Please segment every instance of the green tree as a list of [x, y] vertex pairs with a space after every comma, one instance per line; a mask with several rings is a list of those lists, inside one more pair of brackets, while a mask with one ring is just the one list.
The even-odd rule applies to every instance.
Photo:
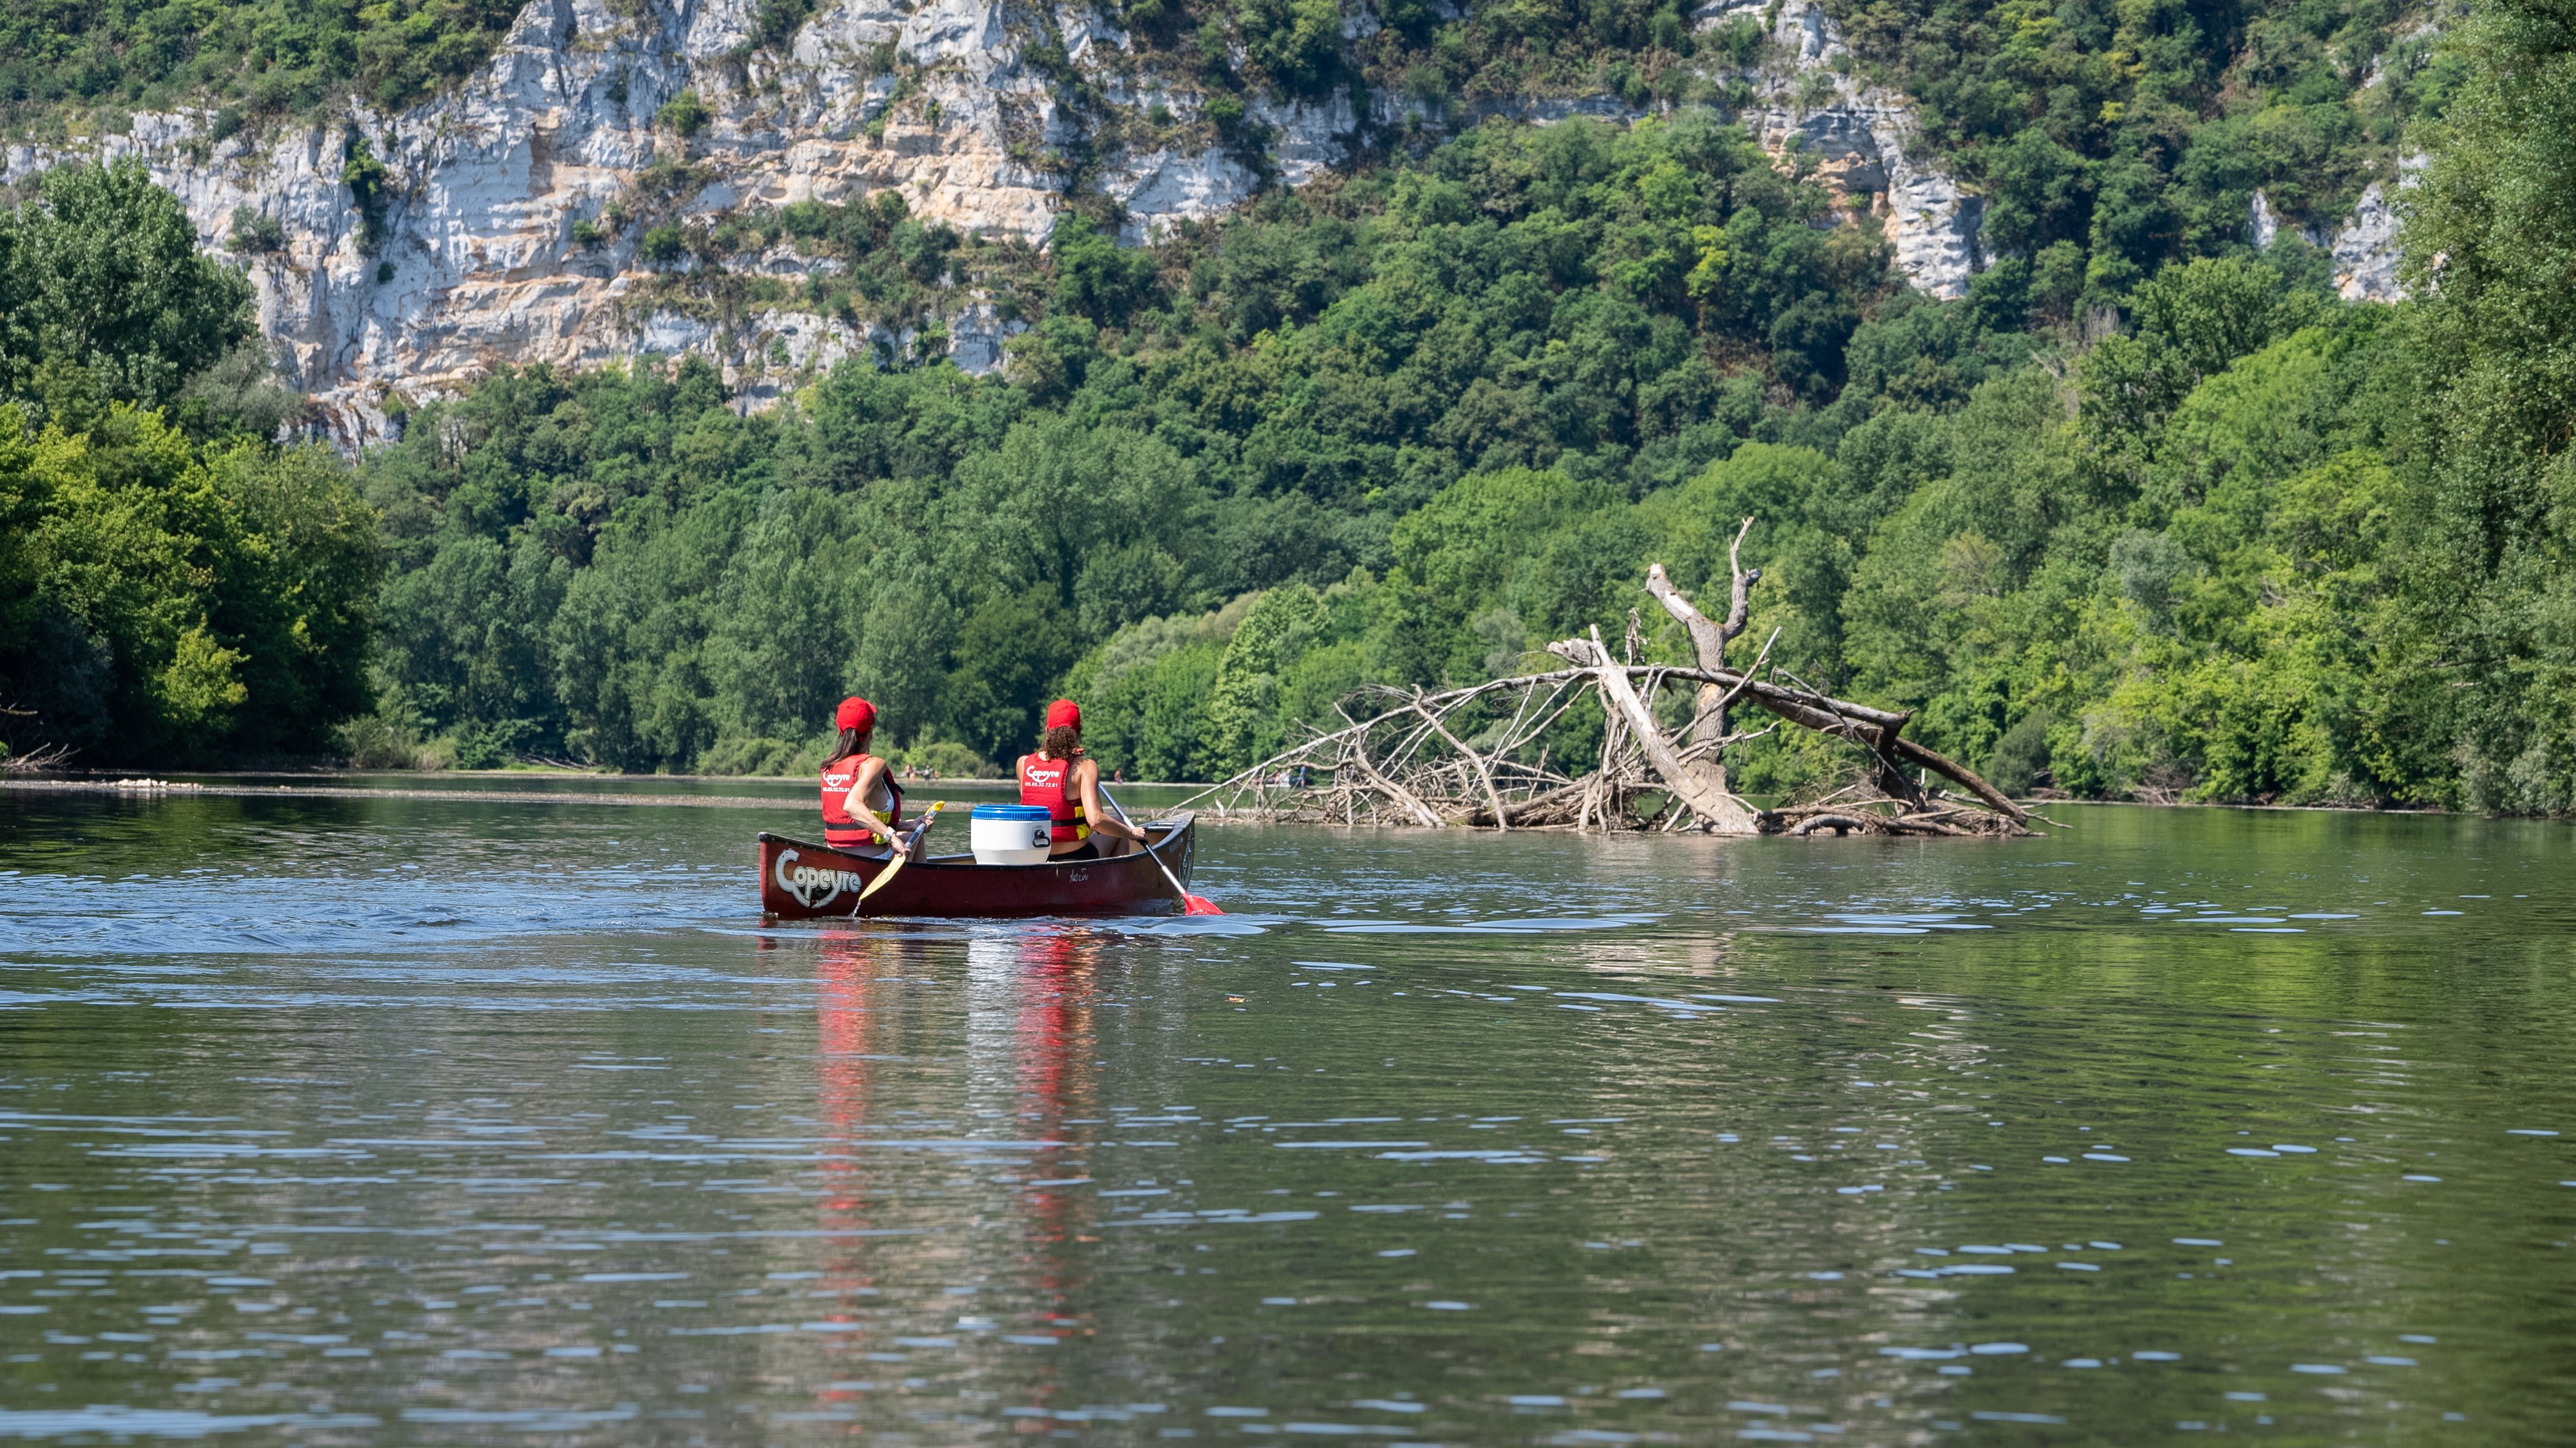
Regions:
[[1287, 91], [1312, 94], [1328, 83], [1340, 54], [1342, 17], [1337, 0], [1241, 0], [1236, 16], [1249, 56]]
[[2085, 359], [2081, 387], [2088, 430], [2104, 445], [2142, 437], [2162, 423], [2178, 402], [2202, 381], [2315, 317], [2319, 309], [2314, 294], [2289, 290], [2278, 273], [2240, 260], [2200, 260], [2166, 269], [2128, 298], [2134, 332], [2105, 338]]
[[398, 110], [481, 66], [518, 16], [519, 0], [221, 0], [138, 0], [113, 6], [34, 0], [0, 12], [0, 90], [14, 119], [26, 119], [45, 108], [73, 104], [155, 109], [210, 97], [229, 99], [217, 131], [237, 130], [245, 114], [300, 110], [337, 95], [360, 94], [381, 110]]
[[111, 403], [85, 435], [50, 427], [31, 436], [15, 408], [0, 405], [0, 505], [12, 523], [0, 574], [0, 696], [33, 713], [6, 721], [10, 748], [72, 747], [104, 762], [217, 758], [245, 753], [311, 753], [326, 747], [330, 726], [365, 705], [364, 669], [380, 560], [372, 520], [337, 457], [322, 449], [279, 450], [247, 440], [209, 451], [154, 414]]
[[59, 414], [76, 426], [105, 404], [123, 402], [154, 408], [172, 400], [189, 378], [213, 365], [252, 335], [251, 288], [246, 278], [197, 252], [194, 228], [172, 195], [153, 184], [139, 161], [130, 159], [105, 167], [72, 164], [44, 174], [31, 201], [0, 217], [0, 396], [27, 404], [41, 418]]
[[694, 89], [684, 89], [660, 107], [656, 114], [657, 123], [683, 138], [693, 137], [702, 130], [713, 116]]
[[1291, 721], [1280, 717], [1280, 678], [1301, 659], [1328, 618], [1322, 602], [1312, 589], [1298, 584], [1260, 594], [1237, 627], [1220, 660], [1206, 705], [1207, 727], [1206, 761], [1211, 778], [1247, 767], [1274, 751], [1287, 735]]
[[2576, 21], [2562, 4], [2501, 0], [2475, 9], [2453, 40], [2466, 76], [2434, 138], [2435, 152], [2406, 231], [2409, 276], [2426, 297], [2428, 489], [2420, 516], [2424, 544], [2413, 591], [2431, 626], [2422, 665], [2447, 683], [2467, 797], [2487, 807], [2558, 812], [2576, 808], [2576, 731], [2567, 723], [2576, 694], [2576, 579], [2563, 562], [2575, 532], [2576, 475], [2567, 443], [2576, 429], [2576, 298], [2566, 282], [2576, 267]]
[[1122, 325], [1140, 308], [1151, 305], [1161, 288], [1153, 256], [1149, 252], [1121, 248], [1080, 213], [1068, 212], [1057, 222], [1051, 244], [1056, 259], [1056, 304], [1101, 326]]

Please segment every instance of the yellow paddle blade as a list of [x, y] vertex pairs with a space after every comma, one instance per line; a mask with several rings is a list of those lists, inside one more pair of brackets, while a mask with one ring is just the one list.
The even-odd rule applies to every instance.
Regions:
[[[857, 914], [857, 907], [891, 881], [909, 861], [908, 851], [894, 853], [888, 867], [863, 888], [853, 905], [853, 914]], [[945, 806], [945, 800], [933, 803], [923, 816], [920, 829], [926, 829], [930, 823]]]

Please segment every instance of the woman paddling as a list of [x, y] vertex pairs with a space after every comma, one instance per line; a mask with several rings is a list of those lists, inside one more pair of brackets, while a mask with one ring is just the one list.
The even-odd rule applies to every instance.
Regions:
[[[1022, 804], [1047, 808], [1051, 822], [1050, 859], [1089, 859], [1126, 853], [1127, 842], [1143, 843], [1145, 834], [1103, 811], [1099, 793], [1099, 772], [1095, 761], [1082, 757], [1080, 708], [1074, 701], [1062, 698], [1049, 706], [1045, 719], [1046, 730], [1038, 751], [1019, 758], [1017, 769]], [[1108, 838], [1104, 849], [1098, 837]]]
[[[826, 843], [837, 850], [874, 852], [881, 836], [890, 855], [901, 816], [902, 792], [885, 760], [868, 752], [877, 711], [869, 701], [853, 695], [838, 706], [835, 722], [840, 734], [820, 776], [820, 799]], [[922, 831], [915, 829], [908, 849], [917, 859], [922, 843]]]

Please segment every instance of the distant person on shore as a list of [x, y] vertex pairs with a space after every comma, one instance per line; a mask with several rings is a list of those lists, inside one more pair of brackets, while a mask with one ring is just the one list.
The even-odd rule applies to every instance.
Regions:
[[1080, 709], [1073, 700], [1061, 699], [1048, 706], [1040, 749], [1019, 759], [1016, 769], [1022, 804], [1048, 808], [1051, 822], [1051, 859], [1092, 859], [1127, 853], [1128, 842], [1142, 843], [1144, 834], [1105, 811], [1099, 795], [1099, 774], [1096, 762], [1082, 757]]
[[[837, 850], [875, 854], [882, 848], [889, 856], [897, 842], [902, 810], [902, 791], [886, 761], [868, 752], [877, 713], [872, 703], [854, 695], [838, 705], [835, 722], [840, 734], [820, 776], [820, 800], [826, 844]], [[917, 827], [906, 847], [918, 858], [924, 831]]]

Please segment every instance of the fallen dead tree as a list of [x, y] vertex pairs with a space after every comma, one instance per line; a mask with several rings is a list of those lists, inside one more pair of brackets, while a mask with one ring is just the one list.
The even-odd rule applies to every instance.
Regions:
[[[25, 754], [12, 753], [5, 742], [0, 742], [0, 774], [36, 773], [58, 769], [67, 764], [76, 751], [59, 745], [41, 746]], [[33, 719], [37, 712], [13, 704], [0, 704], [0, 718]]]
[[[1436, 692], [1375, 686], [1341, 702], [1343, 728], [1323, 731], [1192, 797], [1222, 815], [1337, 823], [1593, 830], [1692, 830], [1729, 835], [1798, 834], [2016, 835], [2029, 833], [2029, 813], [1972, 771], [1903, 735], [1912, 716], [1829, 697], [1769, 663], [1769, 641], [1745, 669], [1727, 665], [1727, 646], [1745, 631], [1750, 591], [1761, 575], [1736, 563], [1727, 618], [1709, 619], [1654, 565], [1644, 585], [1693, 639], [1696, 666], [1638, 663], [1644, 629], [1634, 610], [1618, 656], [1594, 631], [1547, 646], [1567, 666]], [[1856, 745], [1862, 778], [1818, 798], [1766, 809], [1744, 799], [1729, 787], [1726, 750], [1786, 726], [1805, 729]], [[1596, 754], [1580, 760], [1558, 757], [1550, 733], [1585, 696], [1599, 699], [1606, 725]], [[1690, 720], [1668, 731], [1656, 711], [1665, 688], [1692, 688]], [[1770, 716], [1759, 729], [1735, 730], [1732, 720], [1745, 705]]]

